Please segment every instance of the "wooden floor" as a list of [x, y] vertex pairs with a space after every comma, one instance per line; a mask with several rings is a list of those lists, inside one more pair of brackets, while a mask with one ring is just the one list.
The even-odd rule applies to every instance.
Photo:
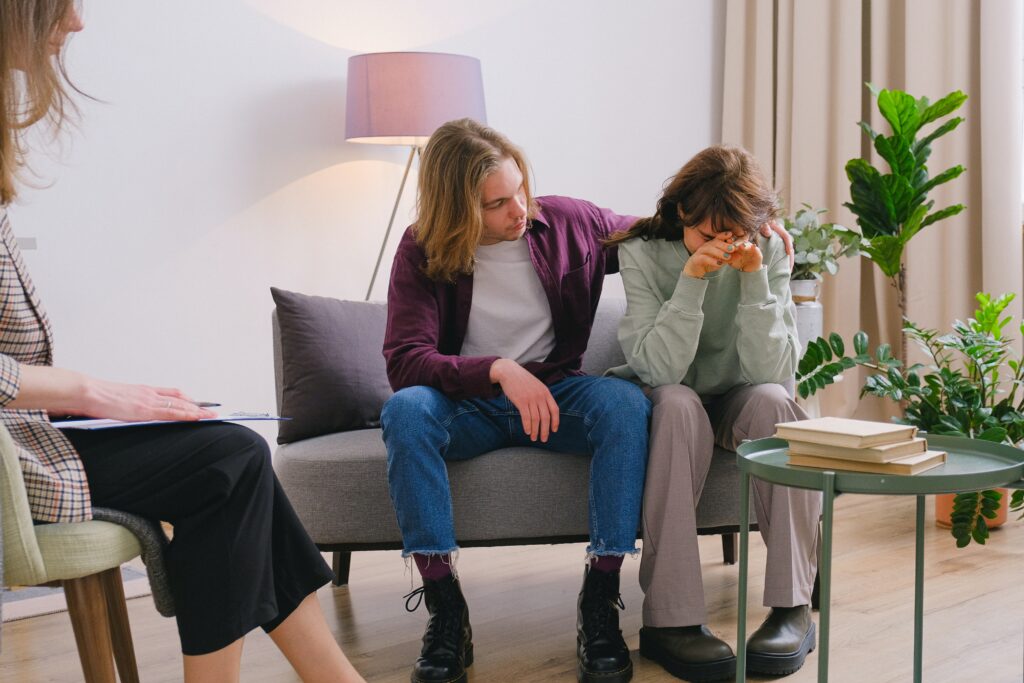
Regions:
[[[914, 499], [844, 495], [837, 502], [835, 538], [830, 680], [903, 683], [912, 679], [913, 555]], [[575, 680], [575, 601], [582, 574], [583, 546], [535, 546], [463, 550], [459, 565], [472, 616], [477, 658], [469, 679], [476, 683]], [[974, 678], [992, 683], [1024, 682], [1024, 521], [1013, 521], [993, 533], [987, 546], [956, 550], [949, 534], [932, 526], [929, 518], [925, 596], [924, 679], [930, 683], [962, 683]], [[413, 584], [397, 552], [356, 554], [349, 588], [320, 590], [320, 599], [331, 626], [359, 670], [372, 682], [406, 682], [419, 647], [426, 610], [406, 614], [402, 597]], [[65, 613], [6, 624], [3, 629], [0, 683], [60, 682], [81, 680], [70, 623]], [[129, 600], [129, 610], [143, 682], [180, 680], [180, 659], [174, 622], [157, 616], [149, 597]], [[730, 642], [735, 642], [736, 567], [723, 566], [717, 537], [700, 540], [712, 628]], [[636, 682], [676, 680], [636, 653], [642, 596], [637, 584], [638, 560], [626, 560], [623, 579], [623, 630], [634, 656]], [[259, 630], [248, 638], [243, 661], [243, 681], [298, 681], [267, 636]], [[764, 549], [760, 539], [752, 536], [750, 629], [755, 628], [766, 611], [759, 606]], [[785, 679], [794, 683], [816, 680], [817, 651], [801, 671]]]

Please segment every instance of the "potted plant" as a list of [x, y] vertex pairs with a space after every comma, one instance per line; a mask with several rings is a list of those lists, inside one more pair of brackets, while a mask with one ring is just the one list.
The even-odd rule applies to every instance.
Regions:
[[793, 240], [795, 256], [795, 264], [791, 274], [791, 289], [794, 301], [800, 303], [818, 300], [820, 292], [820, 284], [823, 274], [835, 275], [838, 271], [838, 258], [856, 256], [859, 252], [861, 239], [858, 233], [835, 223], [821, 222], [820, 217], [827, 210], [816, 209], [805, 203], [792, 219], [785, 218], [784, 223]]
[[[896, 291], [900, 315], [906, 317], [907, 274], [903, 259], [904, 249], [911, 239], [927, 226], [960, 213], [965, 207], [959, 203], [932, 212], [934, 201], [927, 198], [931, 190], [958, 177], [965, 169], [958, 164], [931, 177], [927, 164], [934, 141], [952, 131], [964, 120], [959, 116], [948, 119], [920, 138], [922, 129], [956, 111], [968, 97], [958, 89], [932, 104], [926, 97], [916, 98], [902, 91], [882, 89], [867, 84], [877, 101], [880, 112], [891, 128], [891, 136], [876, 132], [866, 121], [859, 124], [869, 137], [876, 152], [888, 165], [888, 173], [876, 168], [861, 158], [850, 159], [845, 168], [851, 189], [851, 201], [844, 204], [856, 215], [863, 239], [860, 249], [864, 256], [873, 261], [890, 280]], [[901, 358], [906, 358], [906, 335], [901, 335]]]
[[[977, 293], [978, 308], [966, 322], [955, 321], [952, 333], [942, 335], [936, 330], [923, 328], [904, 318], [903, 334], [917, 343], [929, 358], [927, 365], [918, 363], [908, 368], [891, 354], [889, 345], [881, 344], [871, 356], [868, 335], [861, 330], [853, 338], [854, 356], [847, 356], [842, 338], [837, 333], [811, 342], [798, 367], [797, 384], [799, 396], [806, 397], [832, 383], [837, 375], [857, 366], [871, 370], [860, 392], [901, 402], [905, 407], [905, 417], [895, 418], [897, 422], [914, 425], [928, 433], [962, 436], [1005, 443], [1024, 448], [1024, 363], [1002, 331], [1012, 320], [1003, 313], [1015, 295], [1011, 293], [994, 298], [985, 293]], [[952, 508], [951, 529], [959, 547], [967, 545], [972, 539], [983, 544], [988, 536], [988, 521], [996, 518], [1002, 495], [998, 490], [956, 494]], [[1009, 508], [1024, 513], [1024, 490], [1014, 492]], [[1024, 335], [1023, 321], [1018, 329]]]

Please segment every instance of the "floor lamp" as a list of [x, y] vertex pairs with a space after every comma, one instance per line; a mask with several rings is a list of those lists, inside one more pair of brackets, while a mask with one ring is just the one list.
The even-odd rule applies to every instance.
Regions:
[[409, 146], [410, 150], [404, 173], [366, 294], [366, 301], [370, 298], [414, 158], [436, 128], [448, 121], [461, 118], [471, 118], [486, 124], [486, 119], [480, 63], [476, 58], [455, 54], [415, 52], [387, 52], [358, 55], [349, 58], [346, 106], [346, 140], [352, 142]]

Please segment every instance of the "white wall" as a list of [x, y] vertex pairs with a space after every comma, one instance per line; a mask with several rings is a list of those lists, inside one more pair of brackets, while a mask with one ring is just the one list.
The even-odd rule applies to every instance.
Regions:
[[[402, 173], [407, 149], [344, 142], [346, 59], [359, 52], [393, 50], [445, 51], [477, 56], [482, 63], [489, 122], [525, 148], [534, 167], [537, 192], [577, 195], [624, 213], [649, 214], [663, 181], [697, 150], [719, 139], [723, 18], [715, 0], [660, 0], [626, 5], [619, 0], [574, 0], [483, 3], [460, 0], [361, 2], [354, 0], [186, 0], [160, 3], [93, 0], [86, 3], [86, 30], [69, 44], [68, 67], [77, 84], [101, 102], [84, 101], [80, 128], [33, 157], [35, 171], [48, 188], [25, 190], [11, 214], [16, 233], [39, 241], [26, 258], [55, 326], [58, 364], [115, 379], [181, 386], [196, 397], [252, 409], [274, 409], [269, 285], [342, 298], [362, 299]], [[411, 191], [398, 214], [403, 227], [411, 218]], [[375, 299], [385, 296], [386, 270], [375, 289]]]

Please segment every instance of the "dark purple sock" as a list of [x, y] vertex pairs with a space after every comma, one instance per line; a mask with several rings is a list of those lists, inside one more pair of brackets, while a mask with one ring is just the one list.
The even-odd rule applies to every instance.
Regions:
[[603, 573], [614, 573], [619, 571], [623, 562], [623, 556], [619, 555], [605, 555], [603, 556], [596, 556], [591, 559], [591, 567], [594, 569]]
[[441, 579], [451, 574], [451, 562], [450, 555], [446, 554], [442, 555], [427, 555], [414, 553], [413, 556], [417, 567], [422, 578], [434, 581]]

